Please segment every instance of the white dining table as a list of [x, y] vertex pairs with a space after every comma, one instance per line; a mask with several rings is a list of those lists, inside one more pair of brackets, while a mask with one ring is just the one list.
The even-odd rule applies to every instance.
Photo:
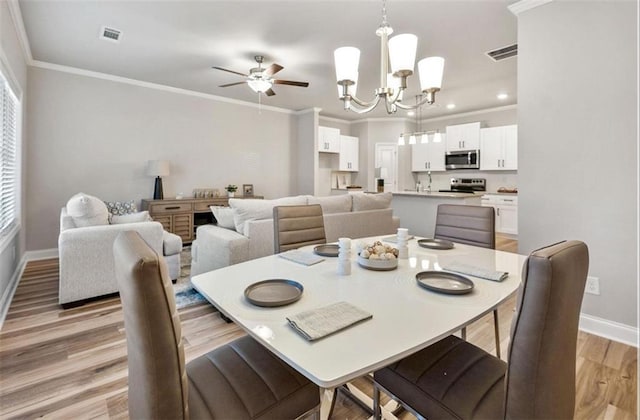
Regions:
[[[332, 389], [397, 361], [453, 333], [490, 312], [515, 293], [521, 281], [521, 270], [527, 256], [456, 243], [452, 250], [429, 249], [418, 246], [417, 238], [408, 241], [408, 258], [399, 260], [397, 269], [390, 271], [374, 271], [358, 266], [356, 248], [363, 243], [371, 243], [382, 238], [352, 239], [351, 275], [338, 275], [338, 258], [325, 257], [324, 261], [308, 266], [273, 255], [245, 262], [195, 276], [191, 280], [194, 287], [211, 303], [259, 342], [321, 388]], [[316, 341], [307, 341], [289, 325], [286, 318], [304, 311], [319, 308], [339, 301], [344, 301], [372, 314], [373, 318]], [[509, 272], [505, 280], [498, 282], [465, 275], [475, 284], [472, 293], [453, 295], [434, 292], [417, 285], [416, 274], [422, 271], [439, 270], [454, 262], [489, 270]], [[244, 295], [245, 289], [252, 284], [268, 279], [289, 279], [300, 283], [304, 288], [301, 298], [292, 304], [279, 307], [259, 307], [248, 302]], [[313, 246], [300, 249], [312, 254]]]

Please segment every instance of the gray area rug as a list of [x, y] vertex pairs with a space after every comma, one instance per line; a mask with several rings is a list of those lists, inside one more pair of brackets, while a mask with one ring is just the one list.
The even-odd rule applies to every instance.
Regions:
[[173, 285], [174, 289], [176, 304], [178, 309], [201, 303], [207, 300], [193, 288], [190, 279], [191, 245], [183, 246], [183, 250], [181, 254], [181, 267], [180, 276], [177, 282]]

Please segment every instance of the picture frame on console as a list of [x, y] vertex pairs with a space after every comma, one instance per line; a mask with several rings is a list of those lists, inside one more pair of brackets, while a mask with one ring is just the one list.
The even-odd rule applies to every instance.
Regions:
[[253, 184], [243, 184], [243, 196], [253, 196], [254, 194], [254, 188]]

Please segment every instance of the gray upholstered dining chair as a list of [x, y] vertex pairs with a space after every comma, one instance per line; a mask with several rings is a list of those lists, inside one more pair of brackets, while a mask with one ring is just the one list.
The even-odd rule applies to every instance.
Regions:
[[284, 206], [277, 206], [273, 208], [274, 233], [274, 245], [275, 253], [278, 253], [305, 246], [315, 244], [322, 244], [326, 243], [326, 238], [322, 208], [318, 203], [314, 205]]
[[116, 265], [116, 273], [123, 307], [128, 356], [128, 394], [129, 416], [133, 419], [169, 418], [174, 419], [200, 419], [223, 418], [246, 419], [294, 418], [317, 412], [319, 405], [319, 389], [313, 384], [250, 337], [245, 336], [201, 356], [185, 365], [185, 361], [180, 322], [175, 304], [173, 290], [165, 261], [134, 231], [124, 231], [117, 237], [113, 246]]
[[[440, 204], [437, 209], [437, 214], [434, 238], [449, 240], [455, 242], [477, 246], [486, 248], [495, 249], [495, 212], [493, 207]], [[500, 347], [500, 339], [498, 311], [497, 308], [493, 310], [494, 326], [494, 334], [497, 358], [501, 358]], [[463, 340], [466, 339], [466, 327], [461, 330]]]
[[440, 204], [437, 209], [436, 223], [435, 228], [434, 238], [449, 240], [455, 242], [488, 248], [495, 249], [495, 212], [493, 207]]
[[579, 317], [589, 264], [588, 249], [582, 241], [567, 241], [532, 252], [525, 264], [512, 326], [508, 364], [477, 347], [454, 336], [450, 336], [394, 364], [374, 373], [374, 400], [375, 418], [380, 418], [379, 397], [381, 388], [415, 414], [430, 419], [496, 419], [500, 418], [555, 419], [573, 419], [575, 396], [576, 348]]

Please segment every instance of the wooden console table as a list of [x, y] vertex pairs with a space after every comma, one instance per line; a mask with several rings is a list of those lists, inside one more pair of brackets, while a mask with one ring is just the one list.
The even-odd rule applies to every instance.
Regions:
[[[152, 218], [162, 224], [165, 230], [180, 236], [184, 243], [191, 243], [195, 238], [195, 231], [198, 226], [205, 224], [213, 223], [213, 215], [209, 207], [212, 206], [228, 206], [228, 197], [215, 197], [213, 198], [199, 198], [165, 199], [161, 200], [145, 199], [142, 200], [142, 210], [147, 210]], [[253, 196], [249, 197], [237, 196], [233, 198], [245, 198], [262, 199], [262, 196]]]

